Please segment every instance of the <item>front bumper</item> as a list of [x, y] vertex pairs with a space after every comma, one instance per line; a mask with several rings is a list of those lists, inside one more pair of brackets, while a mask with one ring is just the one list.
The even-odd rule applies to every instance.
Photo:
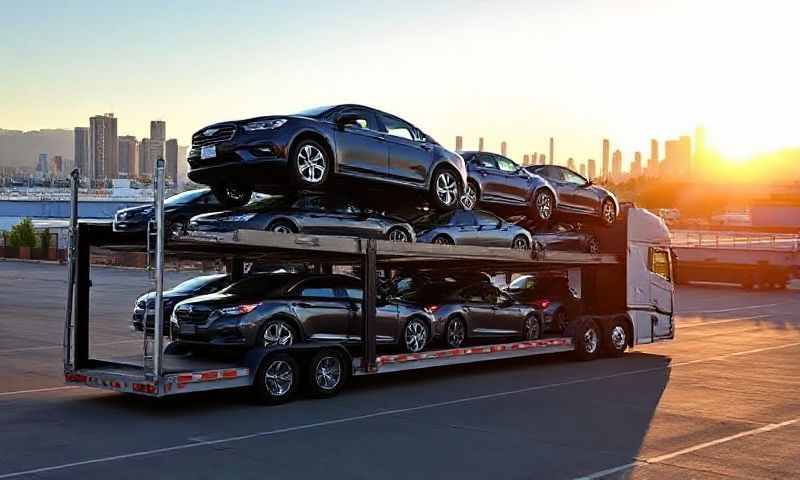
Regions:
[[193, 145], [186, 156], [189, 166], [188, 176], [193, 182], [209, 185], [223, 181], [227, 181], [250, 185], [283, 184], [287, 178], [288, 140], [283, 138], [283, 134], [278, 131], [268, 135], [263, 134], [257, 135], [238, 132], [230, 140], [214, 144], [217, 153], [213, 158], [201, 159], [201, 146]]

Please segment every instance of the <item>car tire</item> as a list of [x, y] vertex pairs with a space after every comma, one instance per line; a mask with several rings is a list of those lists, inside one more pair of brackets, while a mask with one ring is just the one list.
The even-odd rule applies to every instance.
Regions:
[[525, 319], [523, 325], [523, 340], [537, 340], [541, 338], [542, 334], [542, 326], [540, 320], [534, 315], [528, 315]]
[[449, 236], [445, 235], [439, 235], [434, 238], [432, 242], [433, 244], [442, 245], [454, 245], [454, 241]]
[[413, 239], [407, 230], [401, 227], [393, 227], [387, 232], [386, 239], [390, 241], [404, 243], [410, 243]]
[[266, 321], [259, 331], [259, 335], [257, 339], [257, 345], [266, 348], [274, 346], [289, 346], [300, 341], [296, 329], [289, 320], [279, 318], [274, 318]]
[[306, 376], [308, 389], [311, 395], [318, 398], [325, 398], [335, 396], [345, 385], [349, 377], [349, 362], [345, 355], [340, 351], [333, 349], [324, 349], [313, 356], [309, 364], [308, 372]]
[[476, 208], [479, 200], [479, 188], [476, 182], [469, 180], [461, 198], [461, 207], [465, 210], [469, 211]]
[[289, 234], [294, 233], [298, 233], [296, 228], [291, 222], [283, 220], [279, 220], [270, 224], [267, 228], [268, 231], [275, 233]]
[[460, 316], [453, 316], [447, 323], [445, 328], [444, 343], [447, 348], [458, 348], [462, 346], [467, 337], [467, 327], [464, 319]]
[[312, 189], [321, 187], [325, 185], [329, 177], [333, 167], [333, 163], [327, 150], [319, 142], [309, 139], [301, 141], [291, 149], [289, 166], [293, 182], [301, 189]]
[[614, 202], [611, 198], [606, 198], [601, 205], [601, 220], [604, 225], [608, 227], [612, 226], [616, 222], [617, 213], [616, 206]]
[[253, 188], [254, 187], [231, 183], [225, 183], [212, 186], [212, 192], [222, 205], [229, 208], [241, 207], [249, 202], [253, 193]]
[[548, 222], [552, 220], [554, 216], [556, 207], [554, 194], [548, 188], [542, 188], [534, 195], [532, 208], [533, 210], [533, 215], [536, 220], [540, 222]]
[[253, 386], [253, 392], [258, 402], [264, 404], [273, 405], [288, 402], [296, 395], [300, 379], [298, 363], [290, 355], [283, 353], [276, 353], [265, 357], [258, 368]]
[[440, 167], [434, 173], [431, 181], [430, 192], [431, 202], [434, 209], [441, 210], [451, 210], [458, 207], [461, 203], [462, 191], [463, 189], [458, 175], [452, 168], [446, 167]]
[[413, 317], [407, 321], [403, 331], [402, 341], [403, 349], [409, 353], [418, 353], [423, 351], [427, 345], [429, 337], [429, 329], [425, 322], [419, 318]]
[[186, 233], [187, 229], [187, 224], [186, 220], [178, 220], [168, 223], [166, 232], [169, 239], [175, 239], [182, 235]]
[[600, 254], [600, 243], [598, 238], [594, 235], [590, 235], [587, 241], [587, 253], [594, 254]]
[[569, 320], [566, 312], [563, 308], [559, 308], [553, 315], [553, 325], [552, 327], [555, 331], [562, 332], [565, 330]]
[[604, 335], [603, 349], [606, 355], [614, 357], [621, 356], [626, 350], [628, 345], [629, 331], [625, 322], [619, 319], [615, 319], [610, 324], [608, 329]]
[[596, 322], [590, 319], [583, 319], [576, 325], [575, 334], [575, 355], [578, 360], [583, 361], [587, 361], [592, 360], [597, 357], [601, 349], [602, 338], [601, 331]]
[[529, 239], [523, 235], [517, 235], [512, 242], [511, 248], [517, 250], [530, 250], [531, 247]]

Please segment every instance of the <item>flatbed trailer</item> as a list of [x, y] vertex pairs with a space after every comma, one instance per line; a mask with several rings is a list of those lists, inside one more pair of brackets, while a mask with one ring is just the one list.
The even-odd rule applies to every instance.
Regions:
[[[226, 388], [252, 387], [259, 398], [270, 404], [288, 400], [304, 382], [312, 385], [312, 393], [329, 397], [345, 384], [348, 377], [562, 352], [575, 352], [580, 359], [591, 359], [599, 354], [607, 336], [622, 332], [616, 354], [637, 344], [673, 338], [670, 290], [670, 312], [654, 313], [650, 305], [638, 313], [642, 306], [629, 305], [627, 282], [628, 237], [626, 224], [617, 229], [616, 236], [622, 238], [611, 253], [596, 254], [404, 243], [349, 237], [290, 234], [243, 230], [222, 234], [188, 234], [167, 242], [159, 225], [163, 225], [163, 161], [156, 168], [156, 233], [155, 250], [156, 306], [161, 307], [165, 257], [225, 260], [234, 276], [242, 275], [244, 263], [268, 260], [270, 264], [315, 263], [322, 265], [349, 265], [360, 269], [363, 282], [363, 339], [357, 348], [333, 341], [310, 341], [287, 346], [255, 347], [236, 355], [201, 356], [186, 351], [179, 342], [167, 342], [163, 333], [163, 308], [155, 308], [154, 333], [150, 339], [145, 332], [143, 353], [139, 356], [96, 358], [89, 355], [91, 248], [98, 247], [126, 251], [149, 251], [150, 240], [113, 232], [110, 222], [81, 222], [73, 209], [69, 258], [69, 292], [64, 342], [64, 370], [67, 383], [155, 397]], [[563, 334], [533, 340], [432, 350], [411, 354], [377, 354], [375, 327], [378, 270], [402, 269], [523, 273], [563, 270], [578, 278], [587, 301], [597, 304], [569, 325]], [[317, 361], [327, 355], [342, 362], [336, 390], [314, 389], [313, 385], [320, 372]], [[270, 371], [288, 379], [288, 391], [271, 389]], [[600, 291], [608, 289], [607, 282], [625, 283], [621, 296]], [[77, 191], [77, 173], [73, 172], [73, 191]]]

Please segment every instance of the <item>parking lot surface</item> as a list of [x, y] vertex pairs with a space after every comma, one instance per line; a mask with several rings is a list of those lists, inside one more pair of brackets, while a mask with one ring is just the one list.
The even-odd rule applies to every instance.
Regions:
[[[255, 406], [245, 390], [179, 396], [158, 401], [63, 384], [62, 347], [66, 276], [64, 266], [0, 261], [0, 478], [168, 478], [172, 479], [277, 478], [407, 479], [412, 478], [566, 478], [800, 478], [800, 291], [753, 291], [721, 286], [681, 286], [677, 293], [677, 340], [640, 347], [620, 358], [581, 363], [561, 354], [358, 378], [336, 398], [322, 400], [305, 399], [274, 407]], [[127, 327], [135, 298], [149, 287], [145, 272], [97, 267], [92, 273], [92, 354], [133, 354], [141, 350], [141, 338]], [[190, 274], [168, 272], [167, 285], [173, 285]]]

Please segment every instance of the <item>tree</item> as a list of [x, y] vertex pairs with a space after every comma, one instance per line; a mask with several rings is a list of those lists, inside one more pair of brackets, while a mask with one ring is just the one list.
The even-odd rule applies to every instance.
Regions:
[[29, 218], [24, 218], [18, 224], [13, 226], [9, 238], [9, 245], [12, 247], [28, 247], [32, 248], [36, 246], [36, 236], [31, 219]]

